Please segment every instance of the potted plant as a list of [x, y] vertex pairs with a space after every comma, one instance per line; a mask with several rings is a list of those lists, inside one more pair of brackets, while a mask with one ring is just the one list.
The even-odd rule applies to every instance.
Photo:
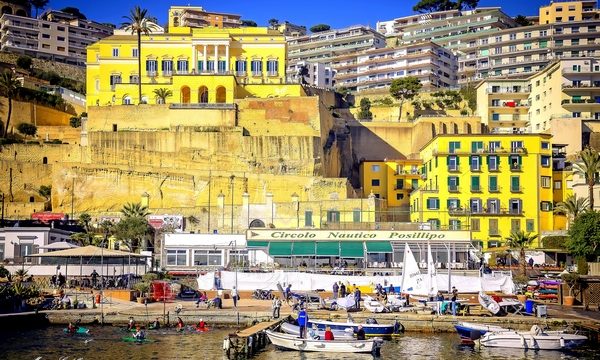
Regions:
[[513, 277], [513, 281], [515, 285], [517, 296], [518, 301], [524, 304], [527, 299], [527, 297], [525, 294], [525, 290], [527, 286], [527, 284], [529, 280], [528, 276], [521, 274], [520, 274]]
[[563, 301], [564, 305], [568, 306], [572, 306], [574, 303], [575, 299], [574, 290], [579, 281], [580, 275], [576, 273], [567, 273], [561, 275], [561, 279], [566, 283], [569, 288], [569, 295], [567, 296], [563, 296]]
[[137, 299], [138, 303], [144, 303], [144, 302], [147, 298], [148, 293], [150, 288], [150, 284], [147, 282], [142, 281], [137, 283], [133, 286], [134, 289], [140, 293], [140, 295]]

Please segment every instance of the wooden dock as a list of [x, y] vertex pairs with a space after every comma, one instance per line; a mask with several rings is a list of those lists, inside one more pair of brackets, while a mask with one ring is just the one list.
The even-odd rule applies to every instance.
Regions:
[[247, 359], [253, 356], [257, 352], [266, 346], [268, 342], [265, 330], [277, 327], [284, 319], [277, 320], [261, 322], [231, 334], [224, 340], [223, 349], [228, 359]]
[[600, 331], [600, 324], [596, 323], [588, 323], [584, 324], [580, 324], [576, 326], [576, 329], [584, 332], [588, 337], [588, 341], [593, 344], [598, 344]]

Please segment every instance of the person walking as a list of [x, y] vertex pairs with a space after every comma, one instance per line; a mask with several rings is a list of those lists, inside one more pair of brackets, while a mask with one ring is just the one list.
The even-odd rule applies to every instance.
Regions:
[[339, 286], [340, 297], [342, 298], [346, 297], [346, 287], [344, 283], [341, 283], [340, 288]]
[[337, 282], [334, 282], [332, 289], [332, 297], [334, 300], [337, 299], [338, 295], [339, 287]]
[[233, 286], [231, 293], [231, 294], [233, 301], [234, 307], [237, 308], [237, 302], [239, 298], [238, 292], [235, 286]]
[[355, 304], [356, 308], [360, 310], [361, 308], [360, 304], [361, 298], [361, 292], [359, 288], [357, 287], [356, 286], [354, 292], [354, 296]]
[[304, 307], [299, 311], [298, 316], [299, 334], [300, 338], [305, 338], [306, 327], [307, 325], [308, 320], [308, 316], [306, 311]]
[[457, 309], [458, 305], [457, 300], [458, 292], [456, 288], [456, 287], [453, 286], [452, 289], [451, 303], [451, 307], [452, 315], [455, 316], [456, 316]]
[[273, 300], [272, 304], [273, 316], [274, 319], [278, 319], [280, 316], [280, 309], [282, 305], [282, 304], [281, 300], [277, 297], [276, 296]]
[[91, 274], [92, 282], [92, 286], [95, 288], [97, 286], [97, 282], [99, 274], [97, 273], [95, 269], [93, 269], [93, 272]]

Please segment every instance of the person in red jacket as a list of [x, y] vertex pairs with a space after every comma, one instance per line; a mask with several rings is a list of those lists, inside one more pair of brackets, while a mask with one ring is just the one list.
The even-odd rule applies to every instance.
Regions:
[[326, 341], [334, 340], [334, 337], [333, 332], [332, 332], [330, 327], [326, 327], [326, 330], [324, 336]]

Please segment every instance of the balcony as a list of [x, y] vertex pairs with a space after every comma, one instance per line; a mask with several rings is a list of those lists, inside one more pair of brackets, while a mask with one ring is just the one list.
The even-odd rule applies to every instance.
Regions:
[[173, 103], [168, 105], [170, 109], [211, 109], [232, 110], [236, 109], [236, 103]]
[[576, 70], [574, 70], [571, 68], [566, 67], [562, 69], [562, 74], [566, 77], [570, 77], [570, 75], [580, 76], [583, 75], [600, 75], [600, 69], [594, 69], [590, 66], [584, 66], [583, 68]]
[[511, 164], [510, 166], [510, 170], [513, 172], [521, 172], [522, 170], [522, 166], [519, 164]]
[[509, 88], [503, 88], [497, 89], [489, 88], [487, 89], [486, 90], [486, 94], [510, 94], [514, 95], [516, 94], [521, 95], [526, 95], [530, 94], [530, 90], [526, 88], [513, 89]]
[[561, 104], [564, 109], [571, 111], [591, 111], [594, 109], [600, 109], [600, 98], [593, 99], [587, 98], [589, 99], [566, 99], [562, 100]]
[[600, 81], [595, 81], [592, 83], [587, 84], [585, 83], [574, 85], [563, 85], [562, 88], [563, 92], [571, 96], [576, 95], [584, 95], [596, 93], [600, 93]]
[[451, 193], [459, 193], [461, 191], [459, 186], [453, 185], [449, 185], [448, 187], [448, 191]]
[[514, 193], [521, 193], [523, 192], [523, 188], [520, 186], [511, 186], [510, 189], [511, 192]]

